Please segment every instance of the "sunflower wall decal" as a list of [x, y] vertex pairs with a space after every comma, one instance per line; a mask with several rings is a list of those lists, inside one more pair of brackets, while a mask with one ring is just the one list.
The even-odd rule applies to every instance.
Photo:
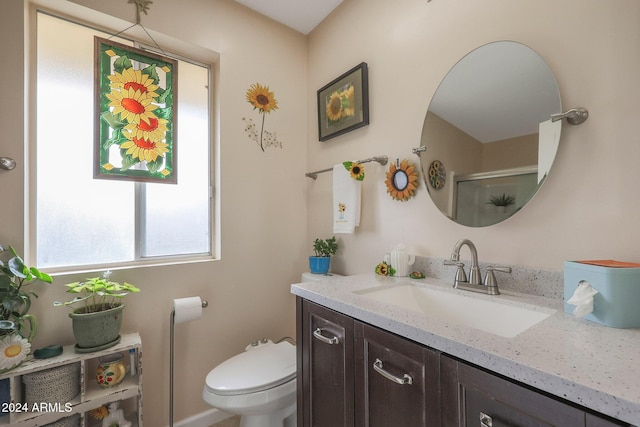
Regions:
[[140, 181], [175, 183], [177, 179], [176, 162], [176, 125], [177, 115], [175, 102], [177, 83], [177, 61], [115, 42], [95, 37], [96, 73], [96, 132], [94, 168], [94, 177]]
[[415, 195], [415, 191], [419, 184], [418, 175], [414, 164], [406, 159], [401, 162], [392, 163], [387, 173], [385, 182], [387, 189], [387, 191], [393, 199], [401, 201], [406, 201]]
[[270, 91], [268, 86], [264, 86], [259, 83], [255, 83], [250, 86], [246, 93], [246, 99], [262, 117], [262, 124], [258, 132], [256, 125], [251, 118], [242, 118], [246, 122], [245, 131], [250, 139], [254, 140], [259, 145], [264, 153], [266, 147], [275, 147], [282, 148], [282, 143], [278, 140], [275, 132], [270, 132], [264, 129], [265, 119], [266, 114], [278, 109], [278, 103], [275, 98], [274, 93]]

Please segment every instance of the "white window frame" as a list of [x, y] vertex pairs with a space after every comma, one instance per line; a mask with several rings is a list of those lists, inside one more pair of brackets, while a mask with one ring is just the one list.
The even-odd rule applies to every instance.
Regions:
[[[215, 191], [219, 184], [219, 135], [217, 131], [219, 120], [218, 109], [219, 53], [139, 26], [117, 36], [133, 41], [135, 45], [155, 52], [159, 51], [149, 43], [157, 43], [171, 56], [208, 68], [210, 93], [209, 104], [209, 139], [210, 173], [209, 177], [210, 253], [148, 257], [142, 258], [140, 251], [142, 227], [141, 222], [144, 192], [140, 183], [136, 183], [135, 190], [136, 208], [136, 252], [132, 261], [115, 263], [57, 267], [46, 269], [52, 273], [70, 273], [103, 270], [107, 267], [113, 269], [206, 262], [220, 259], [221, 248], [220, 229], [220, 202], [219, 191]], [[37, 88], [36, 74], [37, 64], [36, 52], [37, 28], [37, 13], [42, 12], [81, 25], [111, 34], [115, 34], [131, 25], [119, 19], [78, 5], [64, 0], [31, 0], [29, 10], [28, 38], [29, 43], [27, 72], [28, 76], [25, 98], [29, 100], [35, 99]], [[34, 102], [26, 102], [27, 131], [26, 157], [30, 167], [25, 168], [28, 192], [27, 203], [26, 251], [28, 259], [37, 260], [36, 236], [37, 202], [36, 176], [37, 172], [36, 157], [37, 144], [36, 137], [36, 106]], [[154, 39], [149, 41], [149, 37], [147, 31]]]

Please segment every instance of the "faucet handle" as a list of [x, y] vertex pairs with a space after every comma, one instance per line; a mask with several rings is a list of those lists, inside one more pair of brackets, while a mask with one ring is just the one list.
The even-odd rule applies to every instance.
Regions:
[[484, 280], [484, 284], [487, 288], [487, 293], [491, 295], [496, 295], [500, 294], [497, 284], [496, 277], [495, 279], [494, 271], [506, 273], [511, 273], [512, 271], [511, 267], [503, 267], [489, 266], [486, 268], [487, 272]]
[[467, 276], [465, 271], [464, 268], [464, 263], [458, 261], [446, 260], [445, 259], [444, 264], [445, 265], [457, 266], [457, 269], [455, 277], [455, 282], [454, 286], [457, 286], [458, 283], [464, 283], [468, 282]]

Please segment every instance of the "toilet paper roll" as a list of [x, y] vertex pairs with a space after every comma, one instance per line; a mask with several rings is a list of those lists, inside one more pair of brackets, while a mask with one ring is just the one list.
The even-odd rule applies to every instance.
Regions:
[[173, 300], [174, 318], [174, 325], [199, 319], [202, 313], [202, 299], [198, 296], [190, 297]]
[[569, 300], [566, 303], [577, 306], [576, 307], [573, 312], [574, 316], [581, 318], [592, 312], [594, 307], [593, 304], [594, 297], [598, 292], [586, 281], [580, 281], [578, 286]]

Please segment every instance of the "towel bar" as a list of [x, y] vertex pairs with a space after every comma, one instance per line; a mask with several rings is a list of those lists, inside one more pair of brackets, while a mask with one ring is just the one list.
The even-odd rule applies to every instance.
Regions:
[[[382, 165], [386, 165], [388, 161], [388, 156], [377, 156], [357, 161], [359, 163], [366, 163], [375, 161]], [[321, 173], [332, 171], [333, 167], [328, 168], [312, 172], [305, 173], [305, 176], [313, 179], [317, 179], [317, 175]]]

